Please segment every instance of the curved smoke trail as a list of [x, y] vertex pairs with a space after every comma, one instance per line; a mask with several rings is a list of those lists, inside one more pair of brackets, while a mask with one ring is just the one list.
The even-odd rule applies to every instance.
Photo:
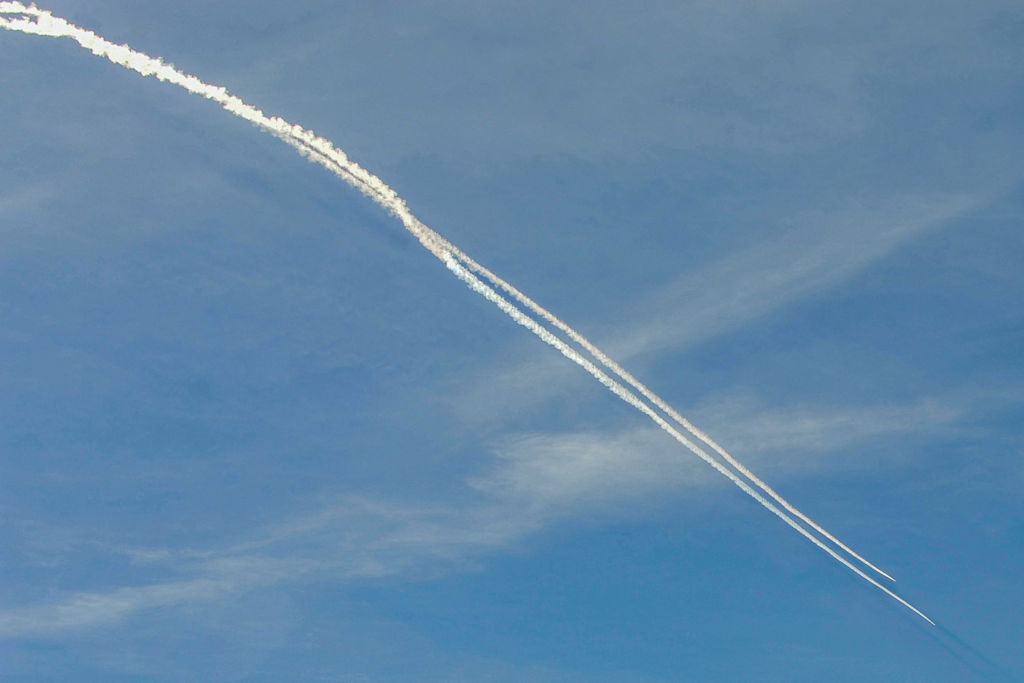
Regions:
[[424, 247], [473, 290], [493, 303], [506, 314], [584, 369], [619, 398], [646, 415], [661, 428], [770, 511], [846, 567], [934, 625], [927, 616], [842, 557], [682, 434], [646, 403], [500, 295], [472, 273], [482, 275], [545, 320], [566, 334], [602, 364], [636, 389], [656, 406], [718, 453], [730, 464], [782, 506], [848, 553], [887, 578], [891, 578], [845, 545], [795, 508], [725, 451], [579, 333], [508, 283], [479, 264], [413, 215], [402, 198], [386, 183], [351, 160], [328, 140], [279, 117], [270, 117], [219, 86], [210, 85], [159, 60], [134, 50], [126, 45], [117, 45], [46, 11], [16, 2], [0, 2], [0, 14], [21, 15], [15, 18], [0, 17], [0, 28], [47, 37], [69, 37], [95, 54], [146, 76], [151, 75], [221, 104], [223, 108], [271, 133], [311, 160], [323, 165], [398, 218], [406, 229], [418, 239]]

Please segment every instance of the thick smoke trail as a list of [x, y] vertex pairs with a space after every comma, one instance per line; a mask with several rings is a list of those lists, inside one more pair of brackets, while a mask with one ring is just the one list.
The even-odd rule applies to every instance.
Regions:
[[15, 19], [0, 18], [0, 28], [49, 37], [69, 37], [96, 54], [145, 76], [152, 75], [219, 103], [228, 111], [266, 130], [291, 146], [304, 156], [323, 165], [397, 217], [408, 230], [458, 277], [516, 321], [586, 370], [618, 397], [649, 417], [661, 428], [770, 511], [845, 566], [931, 623], [924, 614], [864, 573], [823, 543], [679, 432], [649, 406], [561, 340], [502, 297], [460, 265], [459, 261], [496, 284], [543, 318], [561, 330], [683, 426], [711, 446], [731, 464], [789, 510], [855, 557], [876, 569], [792, 507], [728, 454], [577, 332], [503, 280], [477, 263], [415, 217], [395, 191], [377, 177], [353, 162], [329, 141], [278, 117], [270, 117], [227, 92], [225, 88], [208, 84], [161, 61], [138, 52], [125, 45], [117, 45], [48, 12], [16, 2], [0, 2], [0, 14], [22, 15]]
[[188, 91], [221, 104], [227, 111], [258, 126], [292, 146], [303, 155], [334, 170], [347, 182], [393, 214], [433, 253], [440, 258], [446, 241], [415, 218], [395, 191], [378, 178], [352, 161], [329, 141], [279, 117], [269, 117], [257, 108], [228, 93], [225, 88], [208, 84], [157, 59], [134, 50], [126, 45], [117, 45], [46, 11], [16, 2], [0, 2], [0, 14], [18, 14], [33, 18], [0, 19], [0, 28], [49, 37], [69, 37], [90, 51], [128, 69], [177, 85]]

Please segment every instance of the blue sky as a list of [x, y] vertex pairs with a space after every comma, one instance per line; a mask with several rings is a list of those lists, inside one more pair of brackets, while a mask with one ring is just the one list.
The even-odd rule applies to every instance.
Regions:
[[469, 291], [381, 209], [275, 139], [198, 98], [93, 57], [72, 42], [3, 33], [0, 76], [0, 469], [0, 670], [6, 680], [707, 681], [1022, 680], [1024, 525], [1024, 268], [1024, 94], [1024, 12], [1016, 2], [784, 3], [195, 3], [163, 4], [50, 2], [47, 8], [116, 42], [125, 42], [330, 139], [401, 193], [417, 216], [590, 337], [810, 516], [897, 578], [896, 590], [939, 623], [934, 629], [814, 548], [563, 358]]

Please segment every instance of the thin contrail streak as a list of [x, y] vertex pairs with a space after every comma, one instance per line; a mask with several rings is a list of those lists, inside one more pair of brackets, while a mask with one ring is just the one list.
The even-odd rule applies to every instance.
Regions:
[[647, 416], [661, 428], [770, 511], [846, 567], [934, 625], [926, 615], [847, 561], [684, 436], [649, 406], [548, 330], [529, 317], [472, 274], [470, 269], [489, 279], [543, 318], [561, 330], [683, 426], [717, 451], [732, 465], [781, 504], [852, 555], [877, 571], [884, 574], [796, 510], [706, 436], [577, 332], [503, 280], [477, 263], [415, 217], [398, 194], [384, 182], [355, 163], [329, 141], [279, 117], [270, 117], [227, 92], [225, 88], [208, 84], [167, 64], [124, 45], [117, 45], [46, 11], [16, 2], [0, 2], [0, 14], [18, 14], [19, 18], [0, 18], [0, 28], [49, 37], [69, 37], [96, 54], [145, 76], [152, 75], [219, 103], [228, 111], [264, 129], [290, 145], [306, 157], [323, 165], [397, 217], [406, 229], [472, 289], [568, 358], [582, 367], [617, 396]]
[[851, 549], [787, 501], [766, 483], [738, 461], [708, 435], [691, 423], [657, 395], [581, 334], [556, 316], [506, 281], [462, 253], [456, 255], [473, 271], [485, 277], [525, 306], [561, 331], [587, 351], [603, 365], [631, 386], [654, 405], [719, 454], [727, 462], [788, 511], [868, 567], [891, 580], [895, 579]]
[[801, 526], [751, 487], [734, 473], [726, 468], [681, 433], [633, 393], [617, 382], [563, 341], [524, 313], [460, 265], [453, 255], [445, 259], [446, 266], [472, 289], [494, 304], [516, 322], [559, 351], [567, 358], [583, 368], [619, 398], [647, 416], [662, 429], [759, 503], [846, 567], [914, 612], [934, 626], [933, 621], [922, 612], [855, 566]]

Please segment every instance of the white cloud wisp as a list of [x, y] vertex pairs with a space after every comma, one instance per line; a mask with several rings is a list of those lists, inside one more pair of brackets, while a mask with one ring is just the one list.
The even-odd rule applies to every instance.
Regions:
[[304, 156], [324, 166], [397, 217], [425, 248], [474, 291], [493, 303], [508, 316], [584, 369], [619, 398], [646, 415], [662, 429], [771, 512], [842, 564], [931, 623], [923, 613], [863, 572], [751, 487], [742, 479], [682, 434], [653, 408], [604, 372], [593, 363], [481, 281], [474, 272], [489, 280], [582, 347], [597, 361], [630, 385], [682, 427], [716, 451], [723, 459], [782, 506], [853, 557], [882, 574], [889, 577], [797, 510], [702, 432], [695, 427], [576, 331], [493, 273], [477, 263], [415, 217], [395, 191], [379, 178], [348, 159], [347, 155], [329, 141], [279, 117], [268, 117], [261, 111], [229, 93], [225, 88], [208, 84], [167, 64], [124, 45], [117, 45], [34, 6], [0, 1], [0, 14], [17, 15], [13, 18], [0, 17], [0, 27], [24, 33], [50, 37], [69, 37], [95, 54], [147, 77], [151, 75], [218, 103], [229, 112], [258, 126], [287, 143]]

